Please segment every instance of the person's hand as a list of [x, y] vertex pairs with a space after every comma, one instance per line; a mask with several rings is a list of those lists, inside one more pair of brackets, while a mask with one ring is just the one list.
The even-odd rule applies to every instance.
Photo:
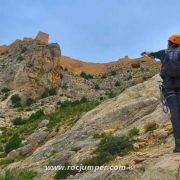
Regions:
[[151, 55], [152, 57], [151, 52], [143, 52], [142, 51], [141, 56], [146, 56], [151, 57]]

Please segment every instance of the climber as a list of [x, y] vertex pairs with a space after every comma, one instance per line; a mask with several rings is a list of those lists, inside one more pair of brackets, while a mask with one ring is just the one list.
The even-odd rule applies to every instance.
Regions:
[[180, 35], [173, 35], [169, 37], [168, 41], [168, 45], [167, 49], [158, 51], [159, 52], [144, 52], [140, 55], [145, 56], [147, 56], [159, 59], [161, 60], [162, 67], [161, 68], [160, 75], [163, 81], [162, 84], [162, 90], [163, 96], [165, 99], [169, 108], [171, 116], [171, 120], [173, 128], [173, 132], [175, 140], [175, 148], [173, 152], [180, 152]]

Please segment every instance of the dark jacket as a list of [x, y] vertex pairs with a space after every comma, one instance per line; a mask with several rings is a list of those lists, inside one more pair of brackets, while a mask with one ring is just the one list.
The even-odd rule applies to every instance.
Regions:
[[[178, 78], [172, 78], [167, 75], [166, 72], [165, 73], [161, 67], [160, 75], [163, 80], [163, 83], [166, 87], [174, 89], [175, 88], [180, 88], [180, 80], [179, 76]], [[152, 56], [155, 58], [159, 59], [161, 62], [163, 68], [164, 62], [165, 64], [167, 60], [168, 62], [168, 57], [166, 55], [166, 49], [162, 50], [159, 50], [161, 51], [151, 53], [151, 57]], [[168, 48], [167, 50], [169, 50]]]

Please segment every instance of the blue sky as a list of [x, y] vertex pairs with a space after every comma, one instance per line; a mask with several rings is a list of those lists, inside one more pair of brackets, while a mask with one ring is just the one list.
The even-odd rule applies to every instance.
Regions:
[[130, 57], [138, 57], [141, 52], [146, 50], [155, 51], [166, 47], [166, 41], [169, 35], [175, 33], [180, 33], [180, 15], [179, 10], [180, 4], [180, 0], [97, 0], [24, 0], [0, 0], [0, 44], [8, 44], [18, 38], [22, 39], [24, 37], [34, 37], [38, 31], [43, 31], [49, 33], [51, 42], [57, 42], [60, 44], [63, 54], [78, 59], [96, 62], [104, 62], [118, 59], [126, 55]]

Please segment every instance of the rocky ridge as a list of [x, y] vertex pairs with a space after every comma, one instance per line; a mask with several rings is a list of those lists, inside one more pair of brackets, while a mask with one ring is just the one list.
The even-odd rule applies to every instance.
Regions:
[[1, 90], [10, 90], [7, 92], [1, 92], [0, 97], [2, 101], [1, 109], [8, 108], [11, 104], [10, 100], [13, 95], [18, 95], [22, 100], [22, 105], [25, 105], [27, 101], [31, 100], [32, 102], [36, 102], [42, 98], [47, 97], [49, 93], [56, 96], [57, 101], [61, 100], [63, 96], [73, 99], [79, 99], [84, 96], [90, 99], [101, 100], [106, 99], [120, 93], [126, 88], [146, 80], [156, 74], [159, 69], [159, 65], [152, 59], [143, 57], [138, 59], [132, 60], [127, 57], [114, 62], [102, 64], [85, 63], [77, 60], [69, 59], [67, 57], [61, 56], [61, 51], [60, 46], [56, 43], [48, 43], [49, 39], [49, 35], [45, 33], [39, 32], [35, 39], [31, 38], [25, 38], [22, 40], [17, 40], [8, 46], [4, 46], [0, 47], [0, 82]]

